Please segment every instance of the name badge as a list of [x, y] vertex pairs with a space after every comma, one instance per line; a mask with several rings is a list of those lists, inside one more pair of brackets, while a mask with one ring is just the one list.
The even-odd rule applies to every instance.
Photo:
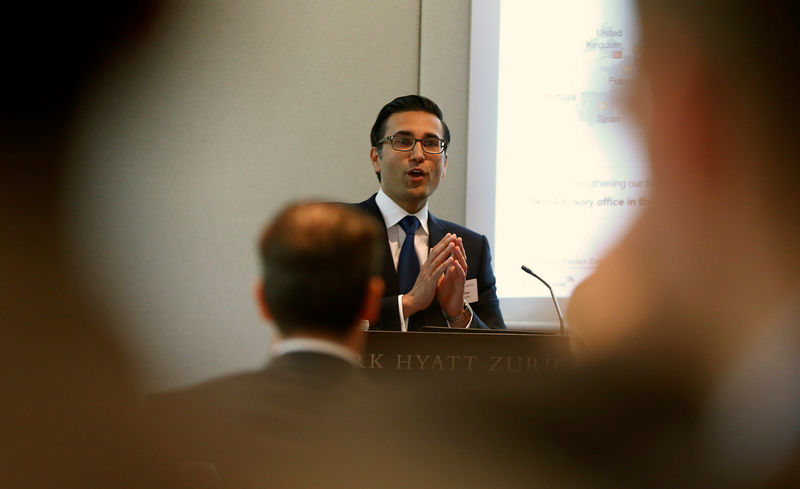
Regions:
[[470, 279], [466, 280], [464, 288], [464, 300], [469, 303], [473, 303], [478, 301], [478, 294], [477, 279]]

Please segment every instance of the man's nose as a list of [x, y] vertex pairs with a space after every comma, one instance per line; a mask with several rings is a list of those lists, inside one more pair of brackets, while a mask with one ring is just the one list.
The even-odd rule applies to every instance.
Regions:
[[414, 142], [414, 146], [412, 146], [411, 151], [411, 158], [415, 159], [416, 160], [420, 160], [424, 159], [424, 154], [422, 148], [422, 142], [418, 140]]

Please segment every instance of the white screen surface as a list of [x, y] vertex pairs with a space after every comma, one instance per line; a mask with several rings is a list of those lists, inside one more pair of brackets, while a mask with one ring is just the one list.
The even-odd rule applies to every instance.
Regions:
[[558, 322], [546, 287], [519, 269], [524, 264], [548, 281], [564, 306], [575, 285], [591, 273], [597, 261], [630, 224], [647, 201], [650, 180], [638, 138], [631, 128], [621, 99], [633, 76], [638, 37], [635, 14], [628, 0], [542, 2], [522, 0], [505, 0], [501, 2], [473, 1], [470, 96], [470, 126], [468, 152], [467, 225], [488, 235], [493, 248], [494, 267], [502, 310], [510, 327], [555, 326]]

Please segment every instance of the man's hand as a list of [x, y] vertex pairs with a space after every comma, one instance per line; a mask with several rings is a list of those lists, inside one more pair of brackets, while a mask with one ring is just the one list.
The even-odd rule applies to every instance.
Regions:
[[[408, 317], [415, 313], [428, 307], [432, 302], [437, 293], [437, 288], [444, 273], [454, 262], [453, 250], [457, 247], [455, 235], [448, 233], [430, 250], [428, 258], [420, 268], [420, 272], [412, 289], [402, 297], [403, 317]], [[462, 284], [462, 296], [463, 294], [463, 282]]]
[[[437, 299], [445, 314], [452, 317], [460, 315], [463, 311], [464, 307], [464, 290], [467, 270], [466, 255], [461, 238], [455, 239], [455, 245], [452, 250], [452, 256], [453, 260], [444, 273], [439, 279], [436, 294]], [[469, 321], [463, 321], [465, 325]]]

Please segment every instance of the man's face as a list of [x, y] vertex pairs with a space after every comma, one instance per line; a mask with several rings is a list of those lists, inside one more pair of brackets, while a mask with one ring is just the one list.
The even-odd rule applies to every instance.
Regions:
[[[430, 195], [434, 193], [445, 174], [447, 159], [446, 153], [430, 154], [423, 151], [421, 143], [417, 142], [410, 152], [394, 150], [388, 141], [381, 144], [381, 155], [374, 146], [370, 153], [374, 169], [381, 174], [381, 187], [384, 193], [407, 211], [413, 213], [422, 208]], [[443, 139], [443, 130], [441, 122], [434, 114], [422, 111], [393, 113], [386, 121], [383, 137], [402, 135], [419, 139], [433, 137]]]

